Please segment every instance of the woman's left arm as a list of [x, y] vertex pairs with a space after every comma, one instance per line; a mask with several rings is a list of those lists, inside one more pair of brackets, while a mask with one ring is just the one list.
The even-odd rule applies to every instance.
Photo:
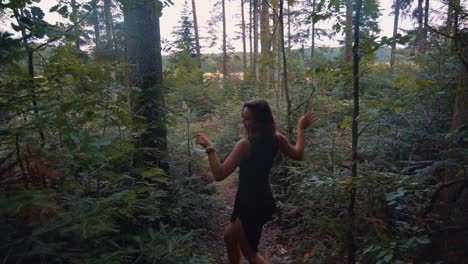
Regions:
[[[246, 158], [249, 152], [249, 143], [247, 139], [241, 139], [236, 145], [230, 154], [223, 163], [221, 163], [216, 153], [216, 151], [212, 151], [207, 154], [209, 162], [210, 168], [216, 181], [222, 181], [232, 173], [239, 165], [240, 161]], [[205, 148], [212, 147], [214, 146], [209, 139], [202, 133], [198, 133], [197, 136], [196, 143], [200, 145]]]

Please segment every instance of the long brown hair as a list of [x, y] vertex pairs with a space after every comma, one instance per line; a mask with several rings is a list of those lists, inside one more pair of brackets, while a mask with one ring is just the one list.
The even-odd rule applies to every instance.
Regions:
[[254, 124], [252, 128], [254, 132], [262, 136], [274, 136], [276, 131], [276, 127], [272, 112], [269, 105], [267, 101], [263, 99], [254, 99], [249, 101], [244, 104], [243, 109], [247, 107], [251, 111], [253, 118]]

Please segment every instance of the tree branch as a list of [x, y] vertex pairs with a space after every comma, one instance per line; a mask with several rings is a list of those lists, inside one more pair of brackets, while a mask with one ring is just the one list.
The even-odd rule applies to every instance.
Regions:
[[[64, 31], [64, 33], [70, 32], [72, 30], [81, 23], [84, 19], [86, 19], [89, 14], [94, 10], [94, 7], [93, 7], [78, 21], [74, 24]], [[56, 41], [63, 37], [63, 35], [60, 36], [56, 37], [55, 37], [38, 46], [31, 51], [33, 52], [38, 51], [38, 50], [52, 42]]]

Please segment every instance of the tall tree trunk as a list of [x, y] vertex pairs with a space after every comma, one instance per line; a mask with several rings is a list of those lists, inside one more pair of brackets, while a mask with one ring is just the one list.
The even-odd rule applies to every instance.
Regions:
[[460, 70], [458, 86], [455, 97], [454, 102], [452, 120], [451, 125], [452, 129], [456, 129], [461, 127], [467, 123], [468, 117], [468, 70], [462, 65], [460, 65]]
[[[288, 26], [288, 53], [292, 52], [291, 51], [291, 42], [292, 38], [291, 31], [291, 23], [292, 25], [291, 16], [291, 6], [289, 1], [287, 1], [287, 8]], [[281, 1], [283, 0], [279, 0]]]
[[[113, 47], [113, 20], [111, 10], [111, 4], [112, 4], [111, 0], [104, 0], [104, 16], [106, 28], [106, 49], [112, 49]], [[128, 2], [132, 2], [131, 0]]]
[[244, 5], [245, 1], [243, 0], [241, 0], [241, 17], [242, 21], [241, 23], [242, 31], [242, 35], [243, 53], [243, 71], [244, 79], [247, 73], [247, 58], [246, 41], [245, 22]]
[[280, 0], [279, 9], [280, 13], [279, 16], [281, 27], [281, 45], [283, 61], [283, 84], [285, 96], [287, 107], [286, 119], [287, 125], [287, 132], [289, 137], [293, 136], [292, 135], [291, 113], [291, 101], [289, 96], [288, 79], [287, 62], [284, 35], [284, 18], [283, 11], [284, 9], [283, 4], [284, 0]]
[[[352, 178], [356, 180], [357, 176], [358, 133], [358, 120], [360, 108], [359, 107], [359, 63], [360, 59], [359, 54], [360, 27], [362, 0], [358, 0], [357, 3], [355, 15], [353, 56], [353, 102], [354, 108], [353, 108], [352, 131]], [[348, 216], [349, 220], [347, 234], [347, 240], [348, 262], [349, 264], [353, 264], [356, 262], [355, 258], [356, 250], [354, 230], [355, 224], [354, 216], [355, 214], [354, 207], [356, 196], [356, 187], [352, 186], [351, 190], [348, 211]]]
[[460, 12], [462, 8], [460, 4], [460, 0], [451, 0], [450, 4], [453, 10], [452, 14], [453, 36], [452, 42], [453, 42], [454, 51], [460, 60], [461, 61], [460, 65], [458, 85], [455, 97], [455, 100], [453, 110], [452, 123], [451, 125], [454, 130], [467, 124], [468, 116], [468, 63], [467, 59], [468, 49], [467, 44], [468, 36], [467, 32], [460, 31]]
[[227, 52], [227, 45], [226, 40], [227, 42], [226, 24], [225, 5], [225, 0], [222, 0], [222, 13], [223, 33], [223, 57], [223, 80], [225, 80], [228, 78], [228, 74], [227, 59], [228, 61]]
[[137, 167], [143, 166], [143, 161], [146, 165], [155, 166], [159, 166], [167, 170], [166, 112], [162, 87], [162, 65], [159, 17], [155, 15], [155, 10], [162, 8], [159, 3], [150, 2], [143, 0], [130, 0], [126, 2], [127, 26], [127, 62], [131, 66], [128, 76], [130, 86], [140, 88], [142, 91], [137, 101], [133, 100], [133, 107], [137, 122], [146, 126], [146, 132], [141, 134], [137, 146], [146, 149], [141, 160], [137, 158], [135, 162]]
[[269, 76], [271, 64], [270, 57], [270, 34], [269, 11], [269, 6], [266, 1], [262, 1], [260, 19], [260, 23], [261, 33], [260, 37], [261, 47], [261, 56], [260, 63], [261, 67], [260, 72], [260, 78], [263, 90], [264, 89], [265, 91], [268, 86], [269, 88]]
[[259, 79], [258, 58], [258, 22], [259, 18], [258, 13], [259, 10], [258, 5], [258, 0], [253, 0], [253, 28], [254, 26], [253, 33], [253, 37], [254, 45], [253, 43], [254, 48], [253, 57], [254, 67], [253, 67], [255, 79], [257, 84], [256, 85], [257, 88], [256, 91], [258, 95], [258, 83]]
[[197, 65], [200, 70], [201, 68], [201, 58], [200, 47], [198, 30], [198, 26], [196, 10], [196, 5], [195, 0], [192, 0], [192, 11], [194, 24], [194, 28], [196, 51]]
[[94, 32], [95, 40], [95, 50], [98, 50], [102, 47], [100, 46], [101, 40], [99, 22], [99, 13], [98, 6], [99, 0], [93, 0], [91, 3], [93, 10], [92, 17], [92, 21]]
[[253, 47], [253, 38], [252, 34], [253, 30], [253, 2], [251, 1], [249, 1], [249, 55], [251, 76], [255, 76], [254, 72], [255, 62], [254, 64]]
[[[73, 25], [77, 24], [78, 20], [78, 6], [76, 2], [76, 0], [71, 0], [70, 4], [72, 9], [70, 19]], [[73, 29], [74, 35], [74, 44], [77, 49], [80, 49], [80, 30], [78, 25]]]
[[[429, 0], [425, 0], [424, 20], [423, 33], [423, 39], [425, 44], [424, 46], [426, 46], [427, 42], [428, 32], [429, 14]], [[425, 50], [426, 47], [424, 47]]]
[[[398, 28], [400, 9], [400, 0], [395, 0], [394, 5], [394, 19], [393, 34], [393, 38], [396, 38], [398, 33]], [[391, 56], [390, 60], [391, 74], [393, 76], [395, 65], [396, 42], [393, 42], [391, 48]]]
[[346, 12], [345, 33], [345, 61], [349, 63], [352, 62], [353, 56], [352, 46], [353, 44], [353, 27], [352, 29], [353, 23], [353, 0], [346, 0]]
[[416, 44], [418, 48], [418, 52], [419, 50], [421, 42], [422, 44], [423, 38], [423, 1], [425, 0], [418, 0], [417, 11], [416, 9], [418, 26], [417, 29], [417, 36], [416, 38], [417, 42]]

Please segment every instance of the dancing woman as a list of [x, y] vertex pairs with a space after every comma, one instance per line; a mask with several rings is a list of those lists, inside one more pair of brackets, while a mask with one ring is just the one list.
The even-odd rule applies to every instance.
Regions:
[[275, 208], [275, 203], [270, 186], [269, 173], [276, 153], [280, 151], [294, 160], [302, 160], [304, 153], [304, 132], [316, 119], [314, 113], [308, 113], [302, 116], [298, 122], [296, 146], [291, 145], [286, 137], [277, 131], [271, 110], [267, 102], [262, 99], [255, 99], [244, 104], [242, 111], [242, 121], [246, 131], [246, 137], [240, 140], [223, 163], [220, 162], [213, 144], [204, 133], [198, 133], [196, 143], [204, 147], [207, 154], [211, 170], [216, 181], [221, 181], [228, 177], [239, 165], [239, 185], [230, 222], [225, 229], [224, 236], [230, 264], [240, 264], [241, 253], [248, 259], [249, 263], [267, 263], [263, 257], [258, 253], [258, 246], [263, 226], [271, 218]]

